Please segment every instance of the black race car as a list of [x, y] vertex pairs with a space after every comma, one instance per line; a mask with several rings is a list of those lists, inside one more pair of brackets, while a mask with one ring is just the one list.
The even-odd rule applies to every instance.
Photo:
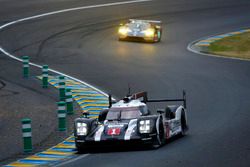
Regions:
[[[187, 124], [186, 109], [186, 103], [185, 92], [183, 92], [183, 99], [172, 99], [148, 100], [146, 91], [129, 96], [127, 96], [123, 99], [113, 104], [111, 96], [109, 98], [109, 108], [101, 111], [98, 119], [91, 118], [87, 118], [87, 114], [81, 118], [77, 118], [74, 123], [74, 132], [76, 148], [79, 152], [84, 151], [89, 148], [103, 145], [128, 144], [136, 143], [137, 144], [146, 144], [152, 146], [153, 148], [157, 148], [164, 144], [166, 140], [178, 134], [183, 135], [185, 134], [188, 128]], [[158, 109], [156, 114], [154, 115], [148, 110], [147, 103], [152, 102], [177, 102], [182, 101], [184, 105], [170, 105], [163, 109]]]

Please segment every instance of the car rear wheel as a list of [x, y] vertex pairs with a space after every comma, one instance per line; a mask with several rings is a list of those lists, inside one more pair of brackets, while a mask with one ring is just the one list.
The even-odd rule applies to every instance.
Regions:
[[153, 39], [153, 42], [158, 42], [158, 36], [156, 32]]
[[161, 40], [162, 33], [161, 30], [158, 30], [157, 33], [158, 41], [156, 42], [160, 42]]
[[154, 42], [160, 42], [161, 40], [161, 30], [157, 30], [157, 32], [155, 34], [154, 38]]
[[188, 128], [185, 115], [184, 111], [182, 111], [181, 118], [181, 135], [184, 136], [186, 135]]

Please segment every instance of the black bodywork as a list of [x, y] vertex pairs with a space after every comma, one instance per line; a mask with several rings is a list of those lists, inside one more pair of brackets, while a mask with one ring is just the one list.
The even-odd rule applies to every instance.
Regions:
[[[165, 129], [165, 125], [163, 121], [166, 117], [171, 117], [171, 112], [167, 111], [167, 109], [163, 111], [159, 110], [157, 115], [151, 115], [150, 112], [143, 113], [139, 116], [135, 118], [129, 119], [123, 119], [119, 118], [111, 120], [107, 119], [107, 115], [112, 107], [113, 102], [111, 96], [109, 96], [109, 109], [106, 109], [101, 112], [98, 119], [88, 118], [86, 114], [83, 118], [76, 118], [74, 125], [74, 132], [76, 147], [79, 152], [86, 150], [91, 147], [125, 145], [132, 145], [145, 144], [150, 146], [159, 144], [159, 140], [161, 141], [160, 145], [163, 144], [166, 138]], [[185, 92], [183, 92], [183, 99], [170, 99], [152, 100], [148, 100], [146, 92], [142, 93], [138, 93], [129, 97], [124, 98], [123, 101], [127, 103], [134, 99], [143, 98], [141, 101], [146, 104], [148, 102], [165, 102], [182, 101], [186, 108], [186, 101]], [[87, 127], [86, 131], [87, 131], [86, 135], [79, 135], [77, 132], [77, 123], [83, 123]], [[141, 122], [147, 123], [150, 122], [150, 128], [147, 133], [140, 132]]]

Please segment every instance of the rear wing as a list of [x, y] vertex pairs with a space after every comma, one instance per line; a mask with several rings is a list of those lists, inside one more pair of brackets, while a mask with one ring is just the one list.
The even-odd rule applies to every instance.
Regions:
[[147, 92], [143, 92], [137, 93], [131, 96], [133, 97], [130, 98], [135, 99], [143, 98], [142, 102], [146, 103], [149, 102], [149, 103], [152, 102], [179, 102], [177, 101], [183, 102], [183, 105], [185, 109], [186, 107], [186, 93], [184, 89], [182, 93], [182, 98], [178, 99], [148, 99], [147, 94]]
[[[182, 93], [182, 98], [178, 99], [148, 99], [147, 92], [141, 92], [131, 95], [133, 96], [128, 97], [127, 96], [128, 100], [133, 100], [142, 98], [142, 100], [141, 101], [145, 103], [150, 102], [148, 103], [153, 102], [183, 102], [183, 105], [186, 110], [187, 105], [186, 104], [186, 93], [184, 89]], [[111, 95], [109, 93], [109, 98], [108, 96], [109, 102], [109, 108], [111, 107], [114, 102], [115, 104], [115, 101], [113, 100]]]
[[162, 21], [152, 20], [145, 20], [133, 19], [129, 19], [129, 21], [134, 22], [146, 22], [160, 25], [162, 24]]

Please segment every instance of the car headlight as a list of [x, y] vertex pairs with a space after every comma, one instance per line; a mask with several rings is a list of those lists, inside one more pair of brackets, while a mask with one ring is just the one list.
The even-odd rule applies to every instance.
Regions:
[[118, 31], [119, 34], [123, 35], [127, 35], [128, 32], [132, 32], [131, 31], [129, 28], [125, 27], [120, 27]]
[[155, 33], [155, 30], [151, 28], [144, 31], [145, 36], [149, 37], [153, 37]]
[[87, 126], [87, 124], [85, 123], [77, 122], [76, 127], [77, 135], [82, 136], [86, 136], [88, 131]]
[[139, 123], [139, 132], [142, 133], [150, 133], [151, 132], [151, 128], [150, 125], [151, 121], [149, 120], [141, 120]]

